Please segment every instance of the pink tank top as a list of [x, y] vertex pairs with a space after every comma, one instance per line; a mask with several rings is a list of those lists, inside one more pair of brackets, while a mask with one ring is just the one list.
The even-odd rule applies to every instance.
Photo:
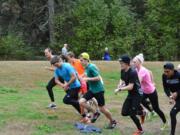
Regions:
[[144, 67], [142, 67], [138, 70], [137, 71], [139, 78], [143, 79], [141, 81], [141, 88], [142, 88], [144, 93], [146, 94], [150, 94], [154, 92], [155, 91], [155, 87], [153, 82], [152, 81], [150, 73], [150, 71]]

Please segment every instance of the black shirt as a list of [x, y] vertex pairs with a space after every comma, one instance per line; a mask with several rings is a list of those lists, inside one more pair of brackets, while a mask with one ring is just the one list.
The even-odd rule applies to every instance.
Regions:
[[135, 69], [129, 68], [130, 69], [126, 72], [123, 70], [121, 70], [121, 80], [123, 80], [125, 82], [126, 86], [130, 83], [133, 83], [134, 85], [132, 90], [128, 90], [128, 96], [138, 95], [142, 95], [143, 93], [142, 89], [141, 88], [140, 82], [138, 76], [138, 75]]
[[169, 78], [164, 74], [162, 76], [164, 90], [167, 96], [169, 97], [170, 96], [170, 92], [178, 92], [178, 96], [177, 99], [180, 98], [180, 72], [179, 72], [175, 70], [174, 73], [174, 75], [173, 76]]

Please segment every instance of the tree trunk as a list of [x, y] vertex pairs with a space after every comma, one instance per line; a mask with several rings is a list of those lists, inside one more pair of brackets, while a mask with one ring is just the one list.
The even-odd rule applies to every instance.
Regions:
[[48, 0], [48, 4], [49, 14], [48, 23], [49, 21], [49, 35], [50, 43], [53, 44], [54, 42], [54, 24], [53, 20], [54, 14], [54, 0]]

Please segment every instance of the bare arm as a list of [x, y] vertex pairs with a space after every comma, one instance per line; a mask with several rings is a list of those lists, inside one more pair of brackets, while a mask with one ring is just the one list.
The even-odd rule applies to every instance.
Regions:
[[50, 71], [55, 71], [56, 68], [54, 66], [48, 67], [47, 66], [44, 68]]
[[68, 86], [75, 81], [76, 77], [72, 72], [71, 76], [71, 80], [70, 78], [69, 82], [66, 83], [67, 87]]
[[100, 81], [100, 79], [101, 81], [100, 76], [95, 76], [97, 77], [91, 77], [93, 78], [87, 77], [82, 78], [86, 81]]
[[129, 83], [128, 85], [120, 88], [121, 91], [125, 91], [125, 90], [129, 91], [133, 90], [134, 83], [133, 85], [133, 83]]
[[117, 88], [121, 88], [121, 87], [125, 86], [125, 82], [124, 81], [120, 79], [119, 83], [117, 87]]
[[66, 90], [70, 87], [68, 86], [75, 81], [76, 77], [74, 74], [71, 74], [71, 80], [70, 78], [69, 82], [65, 82], [64, 84], [60, 82], [58, 78], [55, 79], [56, 84], [65, 90]]
[[114, 93], [115, 92], [116, 95], [119, 91], [129, 91], [133, 89], [134, 84], [132, 83], [130, 83], [126, 86], [120, 83], [122, 85], [118, 85], [118, 87], [119, 88], [115, 89]]
[[55, 78], [55, 83], [62, 88], [64, 87], [64, 84], [60, 82], [58, 78]]

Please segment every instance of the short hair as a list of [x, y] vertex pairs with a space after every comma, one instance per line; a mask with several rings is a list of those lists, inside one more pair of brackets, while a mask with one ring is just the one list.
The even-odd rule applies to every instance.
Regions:
[[131, 58], [126, 54], [124, 55], [123, 55], [119, 58], [119, 62], [122, 62], [128, 64], [126, 65], [130, 65]]
[[174, 64], [167, 62], [169, 63], [164, 64], [164, 69], [167, 69], [174, 70]]
[[44, 49], [49, 51], [47, 52], [51, 52], [52, 54], [52, 50], [49, 48]]
[[66, 54], [72, 58], [75, 57], [75, 54], [71, 51]]
[[50, 61], [50, 62], [52, 65], [58, 62], [62, 61], [62, 60], [61, 56], [59, 56], [55, 55]]

